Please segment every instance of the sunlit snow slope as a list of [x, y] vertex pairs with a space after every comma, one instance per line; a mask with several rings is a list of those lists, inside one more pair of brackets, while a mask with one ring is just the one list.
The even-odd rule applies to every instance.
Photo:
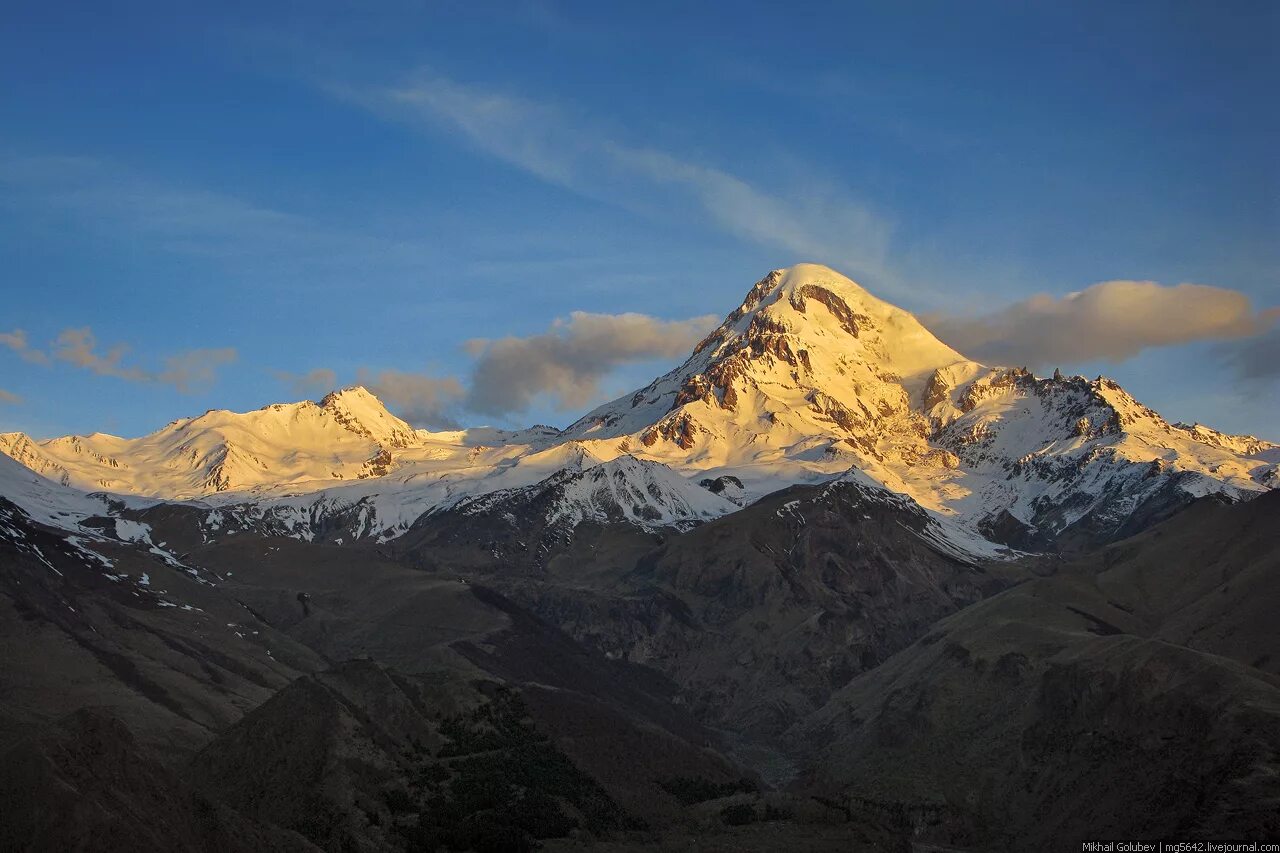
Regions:
[[[1167, 422], [1106, 378], [1036, 377], [1021, 369], [980, 365], [945, 345], [909, 313], [884, 302], [830, 268], [806, 264], [768, 274], [682, 365], [636, 392], [599, 407], [562, 432], [543, 427], [514, 432], [490, 429], [431, 432], [411, 428], [362, 387], [335, 392], [321, 401], [274, 405], [250, 413], [211, 411], [134, 440], [98, 434], [34, 441], [20, 433], [0, 435], [0, 450], [50, 479], [84, 489], [209, 503], [213, 525], [268, 525], [277, 532], [348, 537], [396, 535], [425, 512], [552, 482], [565, 519], [618, 517], [635, 523], [680, 525], [721, 514], [788, 484], [826, 481], [853, 469], [894, 492], [905, 494], [948, 523], [1019, 548], [1042, 548], [1059, 539], [1105, 540], [1148, 525], [1196, 496], [1217, 492], [1238, 500], [1277, 485], [1280, 445]], [[733, 483], [729, 491], [713, 497], [698, 484]], [[597, 479], [575, 475], [618, 459]]]

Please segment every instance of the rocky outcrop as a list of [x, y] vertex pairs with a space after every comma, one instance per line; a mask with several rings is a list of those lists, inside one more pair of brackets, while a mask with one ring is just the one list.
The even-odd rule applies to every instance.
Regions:
[[390, 450], [383, 448], [366, 462], [364, 468], [357, 476], [362, 479], [381, 477], [389, 473], [393, 467], [393, 460]]
[[807, 300], [811, 299], [823, 305], [836, 319], [844, 331], [854, 338], [859, 337], [859, 324], [869, 324], [874, 321], [868, 316], [856, 313], [845, 300], [827, 288], [817, 285], [805, 285], [796, 289], [791, 298], [791, 304], [802, 313], [807, 310]]
[[316, 514], [350, 516], [350, 508], [366, 500], [377, 506], [376, 523], [387, 527], [335, 537], [395, 536], [420, 512], [447, 508], [465, 497], [522, 486], [547, 475], [571, 442], [585, 442], [599, 460], [630, 453], [669, 466], [691, 480], [731, 473], [747, 483], [743, 503], [790, 484], [834, 478], [853, 467], [974, 530], [1011, 529], [1008, 518], [1033, 528], [1042, 548], [1064, 540], [1083, 548], [1124, 534], [1154, 506], [1180, 506], [1170, 487], [1189, 499], [1209, 491], [1242, 500], [1278, 484], [1280, 447], [1258, 438], [1226, 435], [1200, 426], [1171, 425], [1109, 379], [1062, 375], [1040, 379], [1023, 368], [982, 366], [943, 344], [909, 313], [885, 302], [828, 267], [802, 264], [766, 275], [684, 363], [633, 393], [601, 406], [561, 432], [552, 429], [415, 431], [362, 387], [342, 389], [316, 403], [277, 404], [244, 414], [217, 410], [176, 422], [140, 440], [94, 435], [34, 442], [19, 434], [0, 436], [0, 445], [34, 470], [86, 490], [107, 489], [137, 496], [260, 505], [262, 518], [295, 516], [294, 536], [317, 532]]
[[664, 419], [641, 435], [640, 440], [644, 446], [651, 447], [660, 440], [670, 441], [682, 449], [688, 450], [694, 446], [700, 434], [704, 434], [706, 430], [698, 424], [688, 412], [682, 412]]

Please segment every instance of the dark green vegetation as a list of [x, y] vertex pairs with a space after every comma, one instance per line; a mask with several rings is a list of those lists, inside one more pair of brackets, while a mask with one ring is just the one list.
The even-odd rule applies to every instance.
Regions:
[[[584, 524], [572, 537], [551, 530], [539, 555], [494, 562], [494, 534], [479, 521], [433, 516], [398, 547], [333, 546], [244, 534], [206, 543], [183, 507], [159, 507], [140, 515], [193, 572], [124, 543], [104, 549], [120, 575], [150, 575], [150, 589], [112, 579], [61, 535], [0, 501], [0, 788], [3, 849], [62, 850], [682, 850], [785, 850], [1038, 849], [1069, 835], [1263, 837], [1280, 832], [1280, 631], [1280, 492], [1234, 507], [1203, 499], [1167, 521], [1091, 554], [982, 565], [939, 549], [912, 508], [855, 489], [794, 488], [683, 534]], [[160, 606], [155, 590], [192, 608]]]

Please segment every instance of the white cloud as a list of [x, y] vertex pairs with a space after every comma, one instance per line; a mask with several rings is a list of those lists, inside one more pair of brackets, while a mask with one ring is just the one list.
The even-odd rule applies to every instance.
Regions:
[[693, 192], [705, 210], [726, 231], [751, 242], [784, 248], [801, 258], [843, 267], [854, 274], [869, 272], [883, 277], [890, 234], [888, 222], [857, 202], [827, 194], [808, 194], [802, 199], [789, 199], [767, 194], [738, 177], [722, 171], [685, 162], [659, 151], [608, 147], [619, 162], [660, 183], [679, 185]]
[[116, 344], [105, 352], [99, 351], [96, 336], [88, 326], [79, 328], [67, 328], [62, 331], [52, 345], [52, 358], [99, 375], [137, 382], [166, 384], [183, 393], [189, 393], [206, 387], [215, 381], [218, 368], [236, 360], [237, 352], [234, 348], [194, 349], [164, 357], [162, 371], [152, 371], [133, 364], [126, 364], [124, 360], [130, 348], [127, 344]]
[[131, 347], [126, 344], [116, 344], [104, 352], [99, 350], [96, 337], [90, 326], [63, 329], [47, 350], [32, 347], [26, 333], [20, 329], [0, 334], [0, 344], [16, 352], [26, 361], [47, 366], [57, 361], [103, 376], [138, 382], [166, 384], [185, 394], [205, 388], [216, 380], [217, 369], [236, 360], [238, 352], [233, 348], [203, 348], [184, 351], [162, 358], [163, 370], [153, 371], [124, 361]]
[[0, 388], [0, 403], [15, 404], [19, 404], [23, 401], [21, 397], [6, 390]]
[[591, 198], [629, 208], [655, 208], [664, 216], [688, 207], [698, 211], [722, 231], [753, 243], [790, 252], [799, 260], [818, 261], [877, 278], [880, 289], [893, 289], [893, 277], [886, 274], [886, 258], [891, 229], [888, 222], [859, 201], [831, 193], [773, 194], [737, 175], [651, 148], [618, 142], [597, 125], [555, 105], [465, 85], [438, 75], [421, 75], [406, 86], [376, 89], [329, 87], [332, 93], [387, 118], [457, 133], [482, 151], [539, 178]]
[[920, 318], [939, 338], [967, 356], [990, 363], [1041, 366], [1100, 360], [1123, 362], [1150, 348], [1172, 346], [1197, 341], [1239, 339], [1257, 335], [1269, 326], [1275, 311], [1255, 312], [1248, 295], [1229, 289], [1190, 283], [1166, 286], [1150, 281], [1117, 280], [1099, 283], [1059, 299], [1042, 293], [983, 316], [965, 317], [937, 314]]
[[591, 134], [574, 133], [565, 117], [550, 105], [461, 85], [442, 77], [430, 77], [406, 87], [359, 92], [342, 90], [349, 98], [379, 112], [402, 116], [408, 107], [408, 118], [429, 120], [461, 133], [485, 152], [548, 181], [578, 188], [580, 173], [591, 167], [590, 160], [599, 155], [600, 142]]

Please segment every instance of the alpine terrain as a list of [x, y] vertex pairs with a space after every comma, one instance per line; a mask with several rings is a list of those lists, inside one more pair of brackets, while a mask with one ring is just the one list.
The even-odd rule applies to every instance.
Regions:
[[1266, 838], [1280, 834], [1280, 643], [1271, 624], [1280, 589], [1280, 444], [1165, 420], [1107, 377], [1038, 376], [1017, 365], [983, 365], [948, 347], [915, 318], [825, 266], [805, 264], [768, 273], [678, 367], [563, 428], [416, 430], [362, 386], [245, 413], [212, 410], [137, 438], [0, 434], [0, 848], [19, 850], [678, 850], [1026, 850], [1092, 837]]

